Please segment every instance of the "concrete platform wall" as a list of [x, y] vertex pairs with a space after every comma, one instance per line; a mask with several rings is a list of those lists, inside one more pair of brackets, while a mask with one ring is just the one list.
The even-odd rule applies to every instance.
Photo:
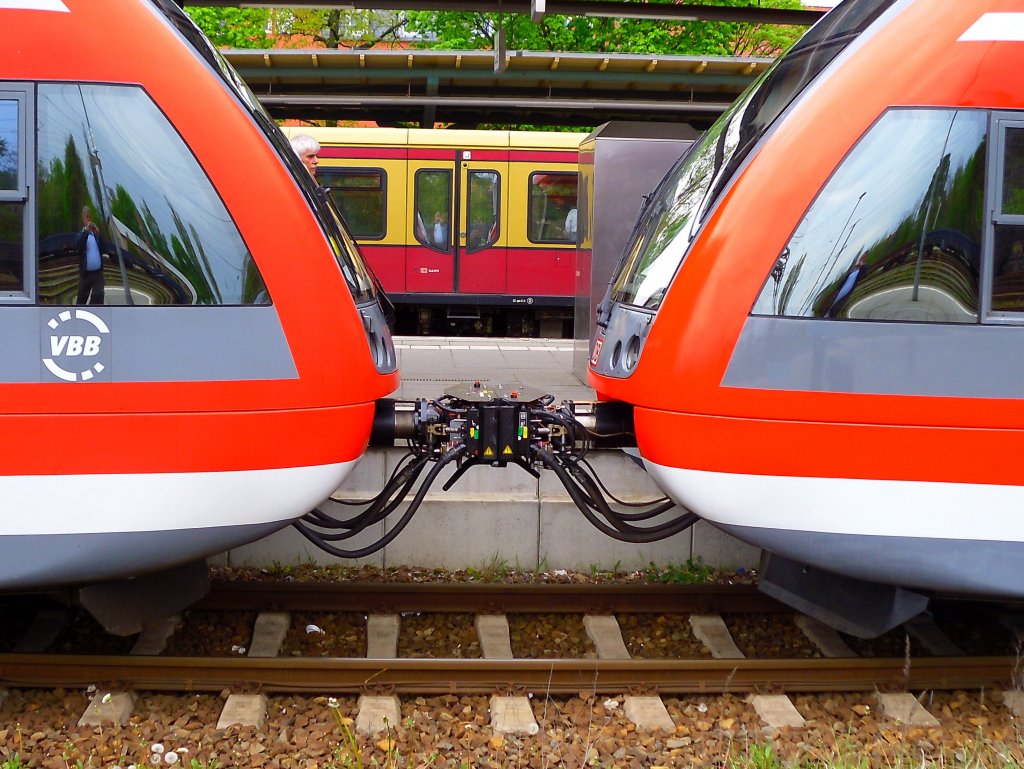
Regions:
[[[515, 465], [504, 468], [473, 467], [447, 492], [440, 490], [452, 471], [446, 468], [405, 530], [385, 549], [361, 561], [340, 560], [319, 550], [291, 527], [252, 544], [230, 551], [213, 560], [218, 563], [239, 566], [312, 563], [366, 563], [382, 567], [409, 566], [456, 568], [502, 565], [528, 570], [642, 568], [653, 562], [659, 566], [685, 563], [689, 558], [699, 556], [705, 564], [722, 568], [755, 567], [760, 551], [725, 535], [704, 522], [659, 543], [636, 545], [619, 542], [596, 530], [582, 515], [552, 472], [543, 470], [538, 480]], [[621, 500], [634, 502], [655, 499], [662, 495], [643, 470], [621, 451], [594, 451], [587, 457], [608, 489]], [[401, 449], [369, 451], [338, 493], [346, 498], [365, 499], [377, 494], [404, 453]], [[377, 539], [400, 518], [404, 506], [384, 523], [343, 544], [347, 549], [357, 548]], [[340, 513], [351, 515], [357, 508], [341, 508]]]

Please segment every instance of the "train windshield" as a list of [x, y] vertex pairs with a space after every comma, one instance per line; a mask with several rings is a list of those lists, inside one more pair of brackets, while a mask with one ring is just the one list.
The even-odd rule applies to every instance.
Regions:
[[756, 144], [788, 106], [835, 58], [869, 27], [896, 0], [846, 0], [827, 15], [802, 37], [787, 54], [774, 63], [716, 122], [697, 145], [678, 162], [655, 191], [627, 248], [611, 293], [612, 301], [653, 309], [659, 306], [699, 226]]
[[363, 304], [377, 300], [377, 285], [354, 242], [348, 235], [340, 217], [317, 187], [276, 124], [238, 74], [181, 9], [171, 0], [151, 0], [202, 59], [206, 61], [247, 110], [286, 164], [300, 186], [323, 229], [356, 304]]

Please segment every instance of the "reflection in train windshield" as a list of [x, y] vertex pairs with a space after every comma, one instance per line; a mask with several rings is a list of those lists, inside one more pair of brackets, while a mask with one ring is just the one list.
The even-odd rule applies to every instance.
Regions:
[[792, 101], [895, 0], [848, 0], [814, 26], [784, 57], [776, 62], [716, 123], [697, 147], [678, 164], [659, 188], [656, 198], [646, 215], [646, 222], [627, 249], [625, 262], [612, 291], [613, 301], [654, 309], [658, 307], [699, 225], [754, 146]]
[[345, 234], [345, 228], [340, 217], [326, 205], [309, 176], [280, 130], [244, 81], [222, 55], [199, 30], [188, 16], [170, 0], [155, 0], [164, 14], [198, 55], [209, 64], [222, 81], [236, 96], [266, 136], [303, 189], [324, 231], [355, 301], [360, 305], [376, 298], [375, 282], [368, 277], [369, 271], [356, 247]]
[[885, 114], [844, 161], [811, 206], [777, 262], [753, 310], [755, 314], [807, 317], [971, 323], [978, 321], [980, 245], [982, 238], [987, 114], [981, 111], [922, 110], [900, 109]]
[[[208, 178], [175, 129], [142, 89], [136, 86], [57, 83], [38, 86], [38, 270], [40, 303], [66, 305], [77, 303], [243, 305], [270, 303], [269, 294], [250, 252]], [[79, 234], [86, 217], [96, 226], [95, 265], [81, 265]], [[79, 273], [96, 273], [86, 297]]]

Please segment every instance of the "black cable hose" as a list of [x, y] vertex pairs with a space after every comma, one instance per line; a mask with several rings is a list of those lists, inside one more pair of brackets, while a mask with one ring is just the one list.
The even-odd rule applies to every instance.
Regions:
[[340, 540], [354, 536], [367, 527], [384, 519], [404, 500], [430, 458], [422, 457], [407, 469], [409, 474], [404, 479], [400, 476], [393, 476], [387, 487], [375, 497], [373, 505], [359, 514], [347, 519], [339, 519], [324, 512], [318, 508], [303, 516], [303, 520], [312, 525], [327, 529], [343, 529], [355, 531], [341, 535], [333, 535], [327, 539]]
[[415, 476], [409, 479], [396, 496], [385, 506], [371, 518], [361, 521], [357, 527], [348, 526], [346, 522], [339, 522], [329, 518], [326, 522], [321, 517], [325, 515], [318, 509], [313, 512], [320, 513], [320, 517], [303, 516], [302, 520], [307, 524], [326, 529], [346, 528], [344, 532], [330, 534], [318, 533], [319, 537], [326, 542], [333, 542], [346, 540], [357, 536], [368, 527], [384, 520], [404, 501], [419, 474], [418, 471]]
[[[335, 530], [339, 528], [345, 528], [345, 531], [330, 534], [318, 532], [317, 536], [324, 542], [335, 542], [347, 540], [359, 535], [367, 528], [386, 519], [405, 499], [409, 490], [415, 481], [415, 477], [409, 480], [391, 502], [381, 509], [372, 518], [361, 521], [358, 526], [350, 526], [345, 522], [335, 521], [318, 509], [312, 511], [321, 515], [314, 517], [310, 514], [301, 519], [305, 524], [318, 527], [318, 528]], [[328, 517], [325, 522], [324, 517]]]
[[[311, 511], [305, 518], [322, 520], [325, 527], [332, 528], [349, 528], [359, 525], [369, 517], [373, 516], [387, 501], [394, 494], [396, 489], [409, 485], [410, 481], [415, 479], [426, 460], [418, 460], [419, 468], [414, 463], [405, 468], [396, 468], [382, 490], [367, 503], [371, 506], [350, 518], [340, 519], [318, 509]], [[345, 504], [334, 499], [336, 503]]]
[[[628, 522], [649, 520], [677, 506], [675, 502], [668, 500], [651, 509], [635, 513], [624, 513], [611, 509], [598, 487], [599, 482], [574, 461], [559, 456], [555, 458], [577, 483], [583, 499], [587, 501], [589, 507], [603, 516], [619, 531], [629, 531]], [[674, 520], [658, 526], [639, 529], [645, 532], [655, 532], [668, 529], [674, 524]]]
[[657, 499], [643, 502], [628, 502], [621, 500], [614, 496], [597, 475], [593, 467], [587, 460], [580, 458], [576, 462], [585, 466], [588, 473], [600, 488], [605, 495], [617, 504], [627, 507], [643, 507], [668, 501], [668, 497], [664, 496]]
[[451, 449], [439, 459], [420, 485], [413, 499], [394, 528], [373, 544], [356, 550], [343, 550], [329, 545], [317, 532], [310, 530], [301, 520], [292, 524], [303, 536], [326, 552], [337, 557], [352, 559], [361, 558], [377, 552], [396, 538], [409, 522], [423, 500], [429, 488], [443, 468], [467, 450], [464, 444], [460, 445]]
[[623, 525], [625, 530], [609, 527], [597, 517], [590, 508], [584, 492], [577, 485], [557, 460], [547, 451], [539, 447], [533, 447], [534, 452], [548, 468], [554, 471], [571, 497], [588, 521], [604, 534], [617, 540], [637, 544], [651, 543], [671, 536], [692, 526], [700, 518], [690, 511], [664, 526], [653, 529], [647, 529]]
[[[590, 500], [591, 508], [602, 516], [616, 529], [623, 532], [642, 532], [646, 534], [650, 534], [669, 531], [673, 529], [678, 519], [672, 519], [656, 526], [641, 527], [630, 526], [630, 522], [649, 520], [671, 509], [676, 506], [674, 502], [670, 501], [646, 512], [628, 514], [619, 512], [612, 509], [589, 477], [581, 473], [581, 477], [576, 480], [585, 499]], [[562, 463], [560, 457], [555, 457], [556, 461]], [[570, 477], [572, 477], [572, 470], [568, 470]]]
[[405, 463], [413, 459], [416, 455], [412, 451], [408, 451], [400, 460], [386, 482], [382, 491], [369, 500], [360, 501], [336, 499], [332, 496], [330, 500], [337, 504], [348, 506], [357, 506], [359, 507], [371, 504], [377, 500], [384, 492], [394, 479], [404, 468]]
[[654, 507], [647, 510], [633, 513], [625, 513], [617, 511], [611, 509], [597, 485], [596, 479], [583, 469], [574, 463], [570, 463], [569, 473], [576, 479], [593, 503], [594, 509], [604, 514], [607, 509], [618, 521], [628, 522], [649, 520], [672, 509], [676, 504], [673, 500], [668, 500], [661, 502]]

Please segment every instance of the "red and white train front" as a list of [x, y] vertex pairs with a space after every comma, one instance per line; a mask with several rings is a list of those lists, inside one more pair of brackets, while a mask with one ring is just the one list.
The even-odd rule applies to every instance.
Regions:
[[254, 98], [175, 4], [161, 0], [11, 0], [0, 7], [0, 317], [4, 341], [0, 362], [0, 433], [6, 448], [0, 474], [0, 589], [27, 588], [127, 577], [179, 564], [258, 538], [308, 512], [335, 489], [365, 450], [376, 401], [397, 385], [394, 350], [373, 281], [337, 215]]
[[603, 333], [592, 354], [591, 381], [602, 396], [634, 404], [638, 447], [654, 479], [676, 500], [718, 527], [765, 549], [767, 589], [854, 632], [875, 633], [924, 607], [924, 598], [903, 590], [888, 593], [891, 615], [841, 622], [844, 610], [811, 582], [831, 578], [829, 591], [882, 585], [983, 596], [1024, 596], [1019, 567], [1024, 560], [1024, 474], [1016, 460], [1024, 447], [1024, 117], [1024, 93], [1019, 72], [1024, 46], [1024, 3], [1019, 0], [846, 0], [818, 23], [737, 102], [665, 179], [648, 205], [600, 313]]

